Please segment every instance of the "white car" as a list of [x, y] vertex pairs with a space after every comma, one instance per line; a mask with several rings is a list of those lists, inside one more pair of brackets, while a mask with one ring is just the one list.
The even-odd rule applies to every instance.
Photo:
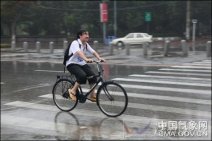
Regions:
[[152, 42], [152, 35], [150, 35], [146, 33], [130, 33], [128, 34], [124, 37], [123, 38], [119, 38], [112, 40], [111, 44], [119, 47], [123, 47], [127, 44], [132, 45], [148, 43]]

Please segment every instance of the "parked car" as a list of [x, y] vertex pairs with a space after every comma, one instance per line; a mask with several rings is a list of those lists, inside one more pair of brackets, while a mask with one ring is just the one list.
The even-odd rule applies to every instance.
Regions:
[[132, 45], [148, 43], [152, 42], [152, 37], [153, 39], [152, 35], [150, 35], [146, 33], [130, 33], [125, 36], [126, 37], [121, 38], [117, 38], [113, 40], [112, 40], [111, 44], [116, 46], [124, 48], [123, 47], [127, 44]]

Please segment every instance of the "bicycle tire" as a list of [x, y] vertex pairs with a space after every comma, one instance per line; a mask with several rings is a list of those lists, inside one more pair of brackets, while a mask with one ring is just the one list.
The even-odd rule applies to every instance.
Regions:
[[70, 111], [75, 108], [78, 102], [78, 98], [77, 97], [76, 101], [74, 101], [69, 98], [69, 95], [64, 96], [65, 92], [67, 94], [69, 88], [73, 87], [74, 83], [74, 82], [68, 79], [59, 79], [55, 84], [53, 87], [52, 93], [53, 95], [53, 100], [55, 104], [60, 110], [68, 112], [69, 111]]
[[107, 81], [109, 82], [104, 82], [99, 88], [97, 92], [97, 104], [99, 108], [103, 113], [109, 117], [115, 117], [119, 116], [124, 113], [127, 107], [128, 103], [128, 97], [126, 92], [124, 88], [120, 85], [119, 84], [112, 81]]

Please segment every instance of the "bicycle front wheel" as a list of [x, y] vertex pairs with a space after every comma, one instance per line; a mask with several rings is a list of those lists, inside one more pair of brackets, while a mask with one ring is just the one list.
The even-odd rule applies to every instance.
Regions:
[[107, 82], [102, 84], [99, 88], [97, 94], [97, 104], [101, 111], [106, 115], [110, 117], [116, 117], [121, 115], [126, 110], [128, 103], [128, 97], [126, 92], [124, 88], [120, 85], [116, 83], [111, 81], [112, 82]]
[[69, 97], [68, 89], [73, 87], [74, 83], [74, 82], [68, 79], [61, 79], [57, 81], [54, 86], [52, 91], [53, 95], [53, 100], [55, 104], [60, 110], [65, 111], [72, 111], [70, 110], [74, 109], [78, 102], [78, 98], [77, 97], [76, 101], [71, 100]]

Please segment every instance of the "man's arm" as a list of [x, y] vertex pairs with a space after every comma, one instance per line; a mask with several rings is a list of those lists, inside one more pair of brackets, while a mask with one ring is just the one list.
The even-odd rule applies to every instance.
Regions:
[[76, 53], [84, 60], [87, 62], [92, 62], [92, 59], [87, 58], [83, 52], [81, 51], [77, 51]]
[[99, 60], [103, 61], [104, 63], [105, 61], [105, 59], [101, 58], [99, 54], [95, 51], [94, 51], [93, 55]]
[[93, 54], [98, 60], [101, 60], [101, 58], [97, 52], [95, 50]]

